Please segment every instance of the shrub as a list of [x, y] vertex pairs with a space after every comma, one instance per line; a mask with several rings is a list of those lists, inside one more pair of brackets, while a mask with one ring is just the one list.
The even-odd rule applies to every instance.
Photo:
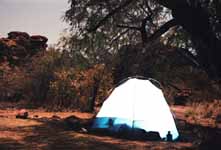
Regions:
[[73, 108], [76, 108], [78, 102], [76, 100], [76, 91], [74, 87], [73, 89], [72, 83], [71, 85], [74, 76], [74, 72], [73, 69], [68, 69], [70, 70], [64, 69], [60, 69], [62, 70], [55, 71], [53, 75], [54, 75], [53, 81], [52, 79], [50, 82], [49, 89], [49, 93], [47, 99], [48, 106], [52, 106], [50, 107], [54, 109]]
[[24, 93], [26, 86], [26, 82], [24, 82], [28, 80], [28, 78], [27, 74], [23, 68], [18, 67], [14, 66], [10, 66], [8, 62], [4, 62], [0, 64], [0, 100], [15, 101], [17, 101], [24, 98]]
[[102, 102], [102, 101], [106, 95], [107, 91], [111, 88], [112, 84], [112, 81], [111, 74], [107, 72], [107, 71], [104, 67], [104, 65], [96, 65], [88, 69], [65, 68], [61, 69], [54, 72], [54, 78], [50, 83], [49, 94], [47, 98], [47, 103], [49, 103], [51, 107], [50, 109], [72, 109], [77, 109], [83, 111], [93, 111], [96, 104]]
[[206, 119], [210, 122], [211, 122], [215, 123], [216, 121], [217, 115], [218, 117], [221, 113], [221, 100], [218, 100], [216, 99], [211, 102], [196, 102], [191, 104], [191, 108], [186, 111], [185, 116], [194, 120], [198, 123], [202, 122], [201, 121], [201, 119]]
[[54, 71], [59, 67], [61, 58], [61, 54], [59, 52], [52, 50], [50, 50], [46, 52], [42, 52], [32, 58], [32, 62], [30, 64], [28, 69], [30, 77], [31, 78], [29, 82], [28, 92], [26, 93], [29, 93], [30, 100], [35, 101], [33, 102], [41, 103], [45, 100], [46, 100], [49, 89], [50, 82], [53, 78]]

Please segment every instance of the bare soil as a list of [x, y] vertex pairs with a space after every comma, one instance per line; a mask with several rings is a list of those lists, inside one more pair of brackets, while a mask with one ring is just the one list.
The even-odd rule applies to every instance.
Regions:
[[181, 135], [179, 140], [175, 142], [153, 141], [148, 141], [134, 140], [124, 139], [106, 135], [99, 135], [80, 130], [73, 130], [68, 127], [64, 122], [64, 118], [70, 116], [74, 116], [78, 117], [83, 120], [92, 118], [95, 115], [90, 113], [72, 112], [47, 112], [43, 109], [28, 109], [29, 115], [29, 119], [16, 119], [15, 116], [18, 110], [12, 107], [8, 108], [0, 109], [0, 150], [16, 150], [20, 149], [41, 150], [60, 150], [62, 149], [67, 150], [71, 149], [76, 150], [113, 150], [161, 150], [159, 149], [168, 150], [181, 150], [200, 149], [200, 138], [204, 138], [197, 133], [210, 133], [210, 131], [216, 131], [220, 130], [219, 125], [214, 126], [208, 121], [202, 121], [202, 124], [199, 124], [185, 117], [185, 110], [188, 108], [181, 106], [171, 107], [177, 119], [176, 120], [178, 129]]

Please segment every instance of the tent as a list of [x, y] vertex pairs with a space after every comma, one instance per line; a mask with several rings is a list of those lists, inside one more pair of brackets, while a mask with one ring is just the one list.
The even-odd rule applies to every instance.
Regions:
[[147, 132], [158, 132], [162, 139], [166, 139], [169, 130], [172, 135], [172, 141], [178, 138], [179, 134], [177, 130], [173, 116], [161, 90], [161, 89], [154, 85], [150, 80], [135, 78], [128, 78], [126, 81], [114, 88], [112, 92], [109, 96], [104, 102], [101, 108], [96, 117], [92, 126], [93, 129], [106, 129], [115, 133], [119, 132], [123, 128], [127, 127], [129, 130], [127, 131], [133, 131], [133, 129], [141, 129]]

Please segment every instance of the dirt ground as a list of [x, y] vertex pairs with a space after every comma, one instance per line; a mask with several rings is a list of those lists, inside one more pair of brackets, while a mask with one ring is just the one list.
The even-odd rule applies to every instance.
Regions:
[[[195, 133], [206, 132], [210, 133], [210, 130], [214, 129], [211, 124], [205, 121], [202, 121], [202, 124], [195, 124], [189, 120], [185, 119], [185, 113], [186, 107], [177, 106], [171, 108], [173, 111], [177, 119], [176, 120], [178, 129], [181, 135], [180, 140], [175, 142], [153, 141], [149, 141], [131, 140], [125, 139], [104, 135], [98, 135], [90, 133], [80, 130], [73, 130], [68, 127], [64, 122], [64, 118], [68, 117], [73, 115], [82, 119], [82, 120], [91, 118], [95, 115], [89, 113], [71, 112], [47, 112], [43, 109], [29, 109], [29, 119], [16, 119], [15, 115], [18, 110], [14, 108], [5, 108], [0, 109], [0, 150], [17, 150], [21, 149], [40, 150], [58, 150], [62, 149], [67, 150], [71, 149], [78, 150], [120, 150], [161, 150], [159, 149], [168, 150], [181, 150], [200, 149], [198, 140], [200, 136]], [[216, 126], [216, 131], [221, 128]]]

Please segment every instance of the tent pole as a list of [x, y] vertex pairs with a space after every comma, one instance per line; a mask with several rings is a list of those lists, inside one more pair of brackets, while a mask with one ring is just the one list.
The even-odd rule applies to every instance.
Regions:
[[136, 84], [134, 84], [134, 89], [133, 90], [135, 91], [133, 96], [132, 111], [132, 134], [134, 137], [134, 120], [135, 116], [134, 111], [135, 107], [134, 109], [135, 105], [134, 107], [135, 103], [135, 100], [136, 96], [135, 98], [136, 94], [135, 92], [136, 92]]

